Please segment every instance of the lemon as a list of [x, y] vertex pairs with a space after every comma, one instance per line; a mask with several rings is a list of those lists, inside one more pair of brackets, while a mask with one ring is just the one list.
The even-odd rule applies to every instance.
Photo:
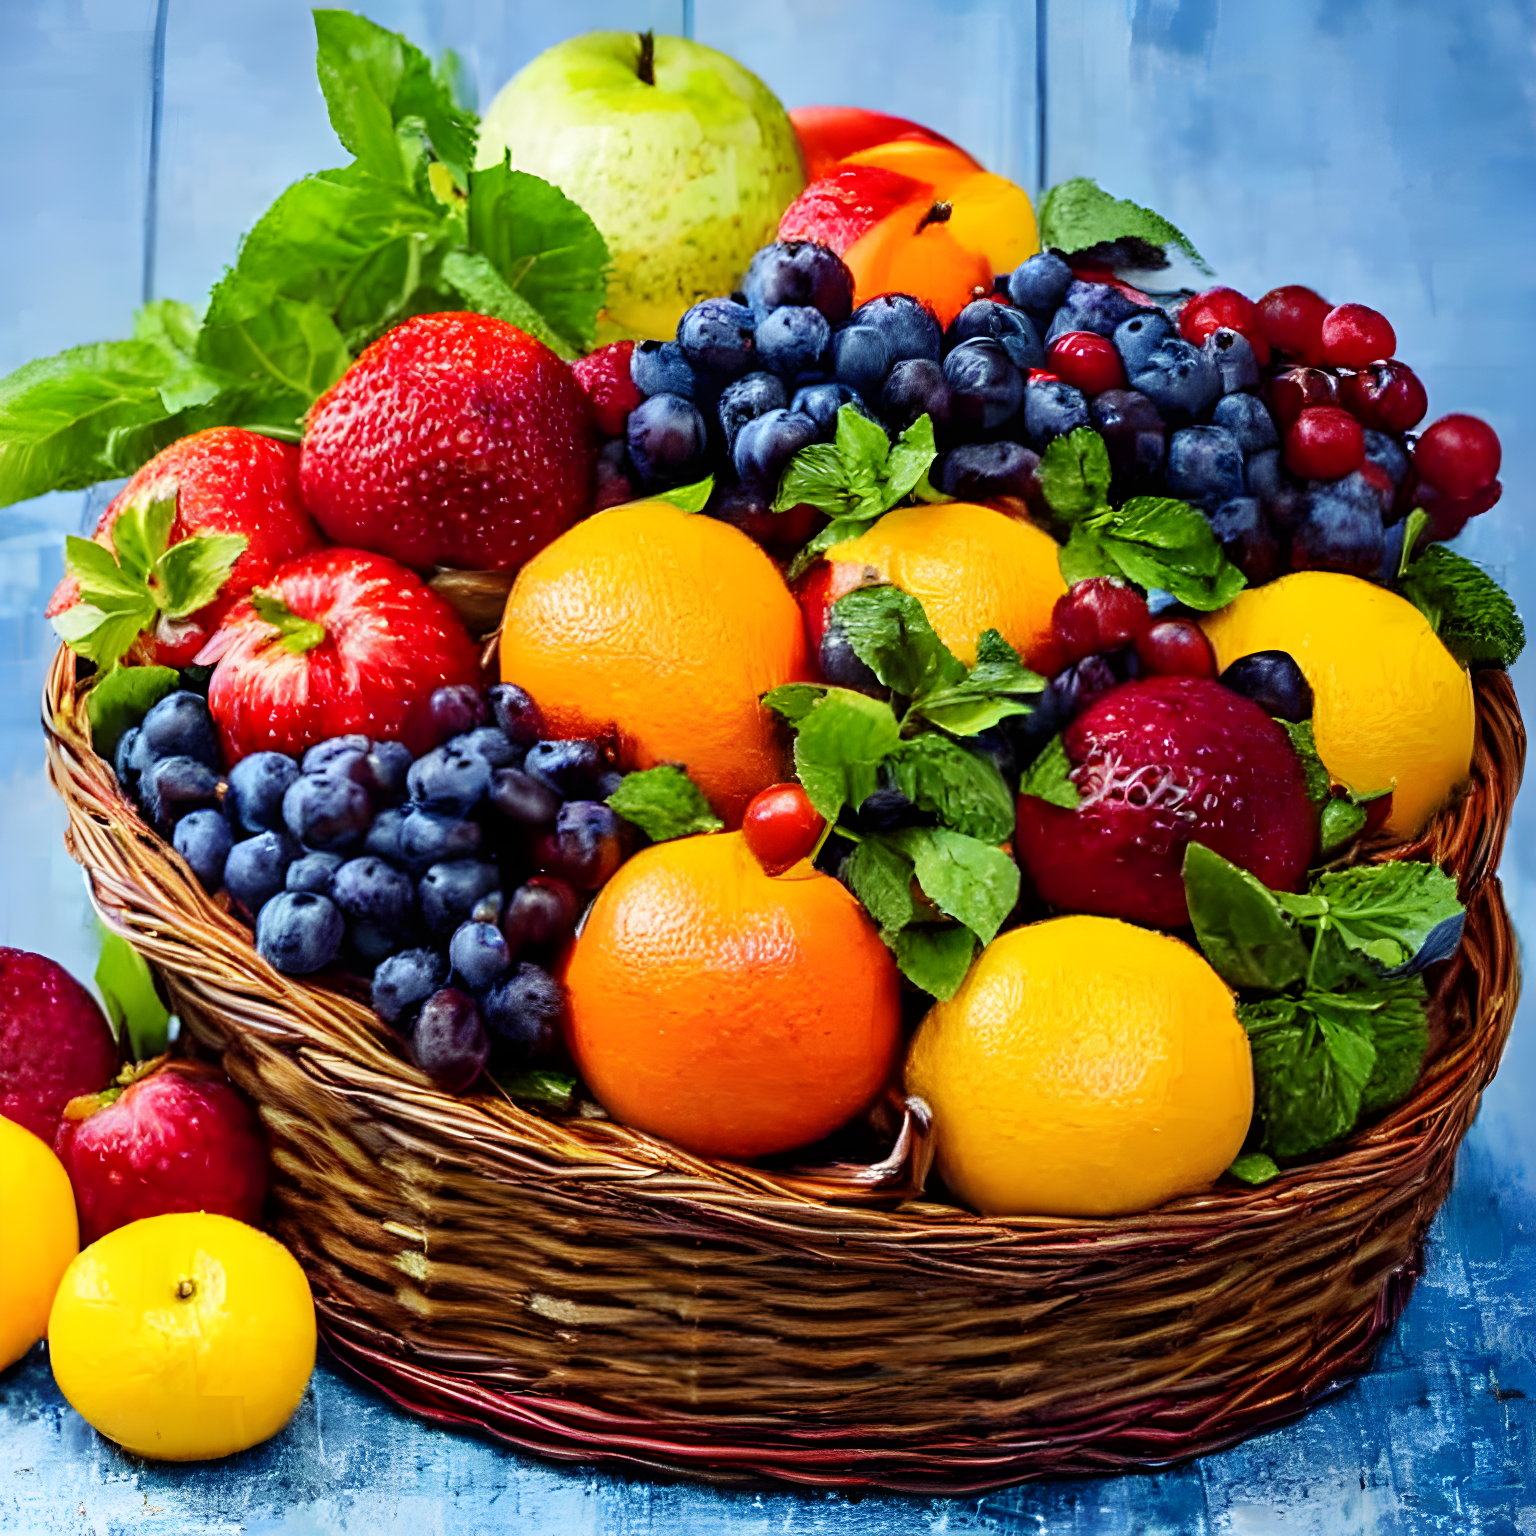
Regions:
[[49, 1350], [57, 1383], [65, 1397], [96, 1430], [136, 1454], [156, 1459], [188, 1461], [222, 1457], [265, 1441], [284, 1426], [302, 1399], [315, 1359], [316, 1331], [312, 1297], [304, 1273], [283, 1245], [254, 1228], [223, 1215], [177, 1212], [139, 1220], [112, 1231], [78, 1255], [63, 1277], [49, 1319]]
[[18, 1360], [44, 1335], [56, 1289], [78, 1248], [77, 1213], [71, 1184], [60, 1161], [42, 1140], [12, 1120], [0, 1116], [0, 1370]]
[[913, 1039], [906, 1068], [906, 1090], [925, 1099], [933, 1110], [937, 1167], [960, 1199], [983, 1213], [1106, 1216], [1137, 1212], [1210, 1185], [1238, 1155], [1252, 1118], [1253, 1085], [1250, 1052], [1231, 991], [1200, 955], [1177, 939], [1106, 917], [1068, 916], [1005, 932], [986, 946], [953, 999], [934, 1005]]
[[1222, 670], [1242, 656], [1269, 649], [1288, 651], [1306, 677], [1314, 693], [1313, 730], [1318, 753], [1333, 778], [1355, 792], [1393, 791], [1385, 830], [1402, 840], [1416, 836], [1470, 772], [1476, 715], [1469, 675], [1443, 645], [1424, 615], [1406, 599], [1374, 583], [1342, 573], [1306, 571], [1242, 592], [1230, 605], [1202, 622]]
[[827, 550], [829, 561], [856, 563], [874, 568], [881, 578], [918, 599], [931, 625], [948, 648], [969, 666], [975, 662], [977, 636], [988, 628], [997, 629], [1027, 662], [1049, 636], [1052, 607], [1065, 592], [1056, 541], [1036, 526], [980, 504], [955, 502], [899, 508], [884, 515], [861, 535]]

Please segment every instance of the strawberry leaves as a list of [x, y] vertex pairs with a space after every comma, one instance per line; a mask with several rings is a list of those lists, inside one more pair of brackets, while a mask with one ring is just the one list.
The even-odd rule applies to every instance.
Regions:
[[319, 621], [308, 620], [293, 612], [280, 592], [254, 588], [250, 595], [250, 603], [258, 618], [273, 627], [276, 633], [274, 638], [291, 654], [302, 655], [318, 646], [326, 637], [326, 630]]

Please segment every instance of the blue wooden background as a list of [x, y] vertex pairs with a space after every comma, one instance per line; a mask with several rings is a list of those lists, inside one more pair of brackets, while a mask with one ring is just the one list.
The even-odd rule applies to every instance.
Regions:
[[[789, 104], [844, 101], [925, 120], [1030, 187], [1080, 173], [1159, 209], [1188, 231], [1226, 281], [1253, 294], [1287, 281], [1383, 309], [1430, 392], [1431, 416], [1459, 408], [1486, 416], [1504, 437], [1506, 499], [1461, 542], [1509, 583], [1528, 618], [1536, 620], [1536, 392], [1536, 0], [1053, 0], [884, 0], [370, 0], [360, 8], [430, 49], [457, 49], [486, 101], [522, 61], [559, 38], [595, 25], [687, 31], [753, 66]], [[1371, 1375], [1293, 1426], [1160, 1476], [1026, 1487], [963, 1502], [725, 1494], [552, 1467], [417, 1424], [321, 1366], [296, 1421], [271, 1445], [213, 1467], [142, 1464], [101, 1441], [59, 1399], [40, 1351], [0, 1379], [0, 1529], [33, 1532], [249, 1532], [806, 1533], [986, 1531], [1104, 1536], [1385, 1536], [1406, 1531], [1536, 1536], [1536, 1115], [1536, 1012], [1528, 1006], [1467, 1144], [1414, 1301]], [[0, 0], [0, 372], [68, 345], [124, 334], [144, 290], [198, 301], [258, 213], [290, 179], [341, 159], [313, 79], [309, 11], [299, 0]], [[43, 950], [88, 976], [96, 946], [78, 872], [59, 846], [62, 817], [45, 784], [35, 702], [52, 641], [40, 610], [59, 573], [62, 536], [95, 520], [79, 493], [0, 510], [0, 942]], [[1522, 934], [1536, 934], [1536, 811], [1518, 812], [1503, 875]]]

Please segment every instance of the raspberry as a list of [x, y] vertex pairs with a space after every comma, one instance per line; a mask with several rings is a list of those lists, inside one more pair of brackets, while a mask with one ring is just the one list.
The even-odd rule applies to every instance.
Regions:
[[1446, 496], [1460, 498], [1470, 497], [1492, 484], [1497, 478], [1501, 462], [1501, 445], [1494, 430], [1479, 419], [1465, 414], [1454, 414], [1442, 418], [1430, 426], [1420, 437], [1414, 449], [1414, 463], [1421, 478]]
[[1293, 472], [1304, 479], [1335, 479], [1351, 473], [1364, 462], [1365, 445], [1361, 427], [1348, 412], [1337, 407], [1321, 406], [1304, 410], [1287, 433], [1285, 447], [1286, 464]]
[[1396, 338], [1392, 326], [1380, 313], [1364, 305], [1346, 304], [1332, 309], [1323, 320], [1321, 330], [1324, 361], [1335, 366], [1359, 368], [1390, 358], [1396, 349]]
[[1276, 350], [1314, 365], [1323, 361], [1322, 324], [1332, 307], [1314, 291], [1299, 285], [1289, 285], [1271, 290], [1258, 301], [1256, 307], [1260, 324], [1268, 341]]
[[592, 417], [600, 432], [606, 437], [615, 437], [623, 433], [628, 415], [645, 398], [631, 378], [631, 357], [635, 344], [632, 340], [622, 340], [602, 347], [577, 361], [571, 368], [576, 380], [587, 397]]

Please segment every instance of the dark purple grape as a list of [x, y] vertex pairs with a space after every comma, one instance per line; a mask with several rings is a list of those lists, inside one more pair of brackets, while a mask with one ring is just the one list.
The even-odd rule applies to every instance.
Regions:
[[1040, 252], [1019, 265], [1008, 278], [1006, 290], [1012, 304], [1036, 318], [1048, 321], [1062, 303], [1073, 280], [1072, 269], [1062, 257], [1052, 252]]
[[459, 859], [436, 864], [429, 868], [420, 881], [417, 889], [422, 919], [431, 931], [438, 934], [450, 933], [468, 918], [480, 900], [500, 887], [501, 877], [497, 865], [470, 859]]
[[1112, 467], [1112, 501], [1117, 505], [1134, 495], [1149, 494], [1161, 489], [1166, 452], [1166, 427], [1156, 407], [1147, 397], [1133, 390], [1108, 390], [1093, 398], [1090, 407], [1090, 422], [1104, 440]]
[[765, 316], [758, 325], [756, 334], [757, 356], [763, 367], [783, 377], [791, 378], [819, 366], [831, 343], [831, 326], [819, 310], [809, 306], [780, 306]]
[[412, 805], [448, 814], [464, 816], [483, 798], [490, 785], [492, 766], [479, 752], [465, 750], [451, 740], [419, 758], [411, 765], [406, 779]]
[[130, 792], [135, 790], [142, 770], [138, 759], [139, 745], [142, 735], [140, 727], [134, 726], [123, 733], [116, 746], [113, 759], [114, 771], [122, 787]]
[[507, 971], [511, 963], [511, 951], [500, 929], [495, 923], [471, 921], [462, 924], [454, 931], [449, 947], [449, 959], [453, 970], [471, 991], [479, 992], [488, 987]]
[[880, 414], [889, 430], [896, 434], [904, 431], [923, 415], [929, 416], [937, 432], [942, 433], [950, 424], [952, 413], [952, 389], [939, 362], [921, 358], [899, 361], [893, 366], [883, 385], [880, 397]]
[[1256, 497], [1235, 497], [1207, 514], [1213, 533], [1229, 559], [1242, 570], [1251, 585], [1261, 585], [1283, 573], [1283, 551]]
[[855, 310], [850, 318], [853, 325], [869, 325], [880, 333], [892, 366], [911, 359], [925, 359], [937, 364], [942, 357], [942, 331], [932, 312], [916, 298], [906, 294], [887, 294], [871, 299]]
[[822, 244], [806, 241], [775, 242], [758, 250], [751, 259], [744, 283], [744, 298], [759, 319], [782, 307], [814, 307], [834, 327], [848, 318], [852, 305], [854, 285], [851, 273], [837, 255]]
[[1032, 497], [1036, 492], [1039, 455], [1013, 441], [1002, 440], [988, 443], [963, 444], [946, 455], [940, 475], [940, 488], [945, 494], [964, 501], [983, 501], [997, 496]]
[[727, 453], [732, 454], [739, 431], [748, 422], [770, 411], [788, 407], [788, 395], [783, 381], [774, 374], [759, 371], [751, 373], [729, 385], [721, 393], [718, 409], [718, 416], [725, 439]]
[[1313, 569], [1336, 571], [1370, 578], [1382, 564], [1385, 546], [1381, 505], [1376, 488], [1357, 473], [1334, 482], [1313, 482], [1303, 498], [1301, 517], [1291, 535], [1291, 563], [1294, 570]]
[[776, 486], [784, 470], [797, 452], [819, 438], [821, 434], [816, 422], [810, 417], [784, 409], [774, 409], [744, 424], [737, 435], [732, 456], [733, 467], [743, 482], [771, 489]]
[[528, 747], [543, 735], [543, 721], [537, 706], [528, 694], [515, 684], [505, 682], [492, 685], [488, 695], [495, 722], [515, 745]]
[[538, 966], [524, 961], [513, 975], [493, 987], [484, 1002], [484, 1021], [506, 1054], [509, 1065], [533, 1065], [551, 1055], [559, 1038], [566, 1007], [565, 993], [559, 982]]
[[283, 796], [299, 775], [299, 768], [292, 758], [276, 752], [256, 752], [240, 760], [229, 772], [224, 811], [234, 824], [247, 833], [279, 829], [284, 825], [282, 811]]
[[291, 891], [304, 891], [334, 899], [334, 881], [336, 872], [347, 861], [338, 853], [310, 852], [296, 859], [288, 866], [285, 878], [285, 888]]
[[558, 876], [579, 890], [596, 890], [609, 879], [623, 861], [624, 853], [619, 816], [601, 801], [568, 801], [558, 813], [553, 831], [539, 838], [533, 850], [534, 861], [541, 871]]
[[691, 400], [671, 392], [651, 396], [632, 411], [626, 423], [626, 438], [630, 459], [645, 486], [654, 488], [690, 483], [705, 474], [708, 436], [705, 420]]
[[945, 336], [945, 346], [951, 349], [972, 340], [989, 338], [1002, 346], [1012, 364], [1021, 371], [1045, 367], [1045, 352], [1039, 336], [1028, 316], [1021, 310], [987, 299], [979, 299], [966, 305], [951, 324]]
[[692, 368], [728, 377], [738, 376], [752, 366], [755, 351], [754, 334], [756, 319], [751, 309], [725, 298], [708, 298], [697, 303], [684, 313], [677, 330], [677, 343]]
[[1394, 486], [1399, 486], [1410, 465], [1410, 460], [1407, 451], [1397, 439], [1386, 432], [1368, 428], [1363, 433], [1367, 461], [1375, 464], [1388, 475]]
[[1025, 389], [1024, 380], [1000, 342], [984, 337], [962, 342], [950, 352], [943, 365], [944, 375], [951, 388], [951, 425], [960, 433], [985, 432], [1000, 426], [1014, 415], [1023, 401]]
[[191, 812], [178, 821], [174, 831], [173, 844], [205, 889], [211, 892], [218, 890], [223, 882], [224, 867], [233, 843], [233, 836], [228, 822], [218, 810], [205, 808]]
[[564, 880], [548, 875], [535, 875], [514, 891], [502, 918], [502, 929], [514, 955], [526, 949], [544, 951], [561, 944], [573, 933], [580, 910], [580, 900], [572, 887]]
[[312, 893], [280, 891], [264, 903], [257, 918], [256, 931], [256, 950], [275, 970], [292, 975], [311, 974], [331, 963], [339, 952], [345, 931], [344, 919], [338, 908], [326, 897]]
[[489, 710], [485, 697], [477, 686], [470, 684], [443, 685], [435, 690], [429, 699], [429, 713], [435, 731], [441, 741], [463, 733], [486, 723], [489, 718]]
[[423, 1003], [412, 1033], [413, 1055], [418, 1066], [442, 1088], [454, 1094], [467, 1090], [481, 1074], [490, 1055], [490, 1044], [475, 1000], [457, 988], [445, 987], [433, 994]]
[[396, 953], [379, 964], [372, 977], [372, 1004], [376, 1013], [387, 1023], [392, 1024], [438, 991], [447, 977], [447, 966], [443, 957], [431, 949], [417, 948]]
[[334, 874], [332, 898], [348, 918], [371, 923], [395, 933], [405, 926], [411, 913], [415, 889], [409, 876], [377, 857], [365, 856], [345, 862]]
[[493, 775], [487, 800], [493, 809], [509, 820], [526, 827], [544, 827], [552, 824], [561, 803], [561, 797], [554, 789], [519, 768], [498, 769]]
[[797, 390], [791, 404], [792, 412], [804, 414], [816, 422], [824, 438], [830, 439], [835, 432], [838, 413], [843, 405], [852, 404], [862, 415], [869, 416], [862, 399], [856, 391], [848, 385], [833, 381], [812, 384]]
[[1313, 712], [1313, 690], [1292, 655], [1282, 650], [1268, 650], [1250, 654], [1235, 661], [1217, 679], [1222, 685], [1260, 705], [1269, 715], [1294, 723], [1309, 719]]
[[856, 653], [841, 620], [833, 613], [826, 623], [819, 651], [819, 665], [823, 676], [831, 684], [882, 698], [888, 697], [889, 693], [874, 672]]
[[146, 813], [162, 834], [169, 835], [180, 818], [194, 810], [217, 807], [218, 776], [204, 763], [189, 756], [173, 756], [154, 759], [140, 780], [140, 799]]
[[874, 326], [849, 325], [834, 333], [831, 345], [830, 361], [834, 379], [857, 391], [865, 399], [877, 399], [891, 363], [883, 336]]

